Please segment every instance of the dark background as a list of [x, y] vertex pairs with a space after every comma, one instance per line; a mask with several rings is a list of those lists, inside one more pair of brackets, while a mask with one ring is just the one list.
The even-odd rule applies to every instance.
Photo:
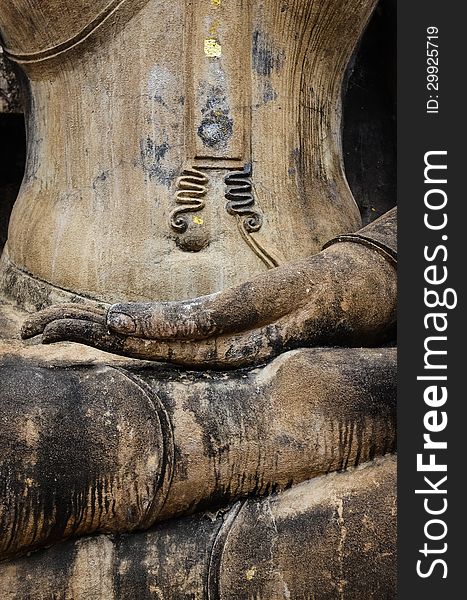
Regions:
[[396, 0], [380, 0], [376, 8], [348, 70], [348, 83], [344, 98], [344, 115], [343, 148], [347, 179], [360, 209], [364, 225], [380, 216], [396, 204], [396, 89], [397, 25]]
[[25, 138], [24, 123], [22, 115], [7, 113], [0, 113], [0, 253], [6, 240], [9, 216], [23, 176], [25, 157]]

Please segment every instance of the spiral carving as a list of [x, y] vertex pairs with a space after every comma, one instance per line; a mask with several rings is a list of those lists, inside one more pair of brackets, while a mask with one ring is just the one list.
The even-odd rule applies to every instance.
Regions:
[[252, 169], [251, 164], [247, 164], [242, 171], [236, 171], [231, 173], [225, 177], [224, 181], [228, 189], [225, 195], [227, 200], [226, 209], [229, 214], [240, 217], [245, 231], [249, 233], [258, 231], [262, 225], [262, 218], [260, 213], [253, 208], [254, 202], [254, 198], [252, 192], [252, 181], [251, 183]]
[[184, 169], [182, 176], [177, 180], [177, 191], [175, 196], [178, 206], [170, 214], [169, 219], [171, 227], [179, 233], [184, 233], [188, 227], [188, 221], [184, 213], [201, 211], [205, 206], [205, 202], [203, 199], [207, 192], [207, 184], [209, 180], [205, 173], [195, 168]]

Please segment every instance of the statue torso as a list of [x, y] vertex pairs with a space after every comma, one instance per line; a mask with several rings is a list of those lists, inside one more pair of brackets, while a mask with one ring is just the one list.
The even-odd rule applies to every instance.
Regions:
[[[69, 2], [16, 0], [1, 10], [0, 27], [8, 53], [21, 64], [29, 80], [28, 155], [25, 179], [10, 222], [8, 258], [18, 269], [59, 288], [103, 301], [189, 298], [230, 286], [283, 262], [317, 252], [334, 235], [359, 228], [359, 214], [344, 178], [340, 146], [340, 93], [345, 66], [373, 5], [373, 1], [336, 1], [252, 2], [245, 0], [175, 0], [169, 3], [159, 0], [93, 1]], [[334, 44], [341, 32], [342, 44]]]

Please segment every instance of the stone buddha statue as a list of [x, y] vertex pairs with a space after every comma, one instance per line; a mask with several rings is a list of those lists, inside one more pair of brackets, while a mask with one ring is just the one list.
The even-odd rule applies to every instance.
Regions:
[[396, 300], [395, 209], [365, 227], [344, 175], [341, 144], [341, 97], [344, 72], [376, 1], [308, 0], [250, 2], [246, 0], [76, 0], [12, 0], [0, 8], [0, 33], [5, 54], [21, 71], [26, 101], [27, 155], [25, 175], [11, 218], [0, 266], [3, 334], [0, 343], [1, 466], [0, 518], [0, 597], [7, 599], [233, 598], [394, 598], [394, 543], [395, 351], [393, 346]]

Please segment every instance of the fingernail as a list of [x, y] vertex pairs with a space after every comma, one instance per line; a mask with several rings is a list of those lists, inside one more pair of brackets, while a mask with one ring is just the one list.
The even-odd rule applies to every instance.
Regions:
[[128, 334], [132, 334], [136, 332], [136, 324], [133, 318], [126, 314], [122, 313], [110, 313], [108, 316], [107, 323], [110, 328], [115, 330], [118, 332]]

